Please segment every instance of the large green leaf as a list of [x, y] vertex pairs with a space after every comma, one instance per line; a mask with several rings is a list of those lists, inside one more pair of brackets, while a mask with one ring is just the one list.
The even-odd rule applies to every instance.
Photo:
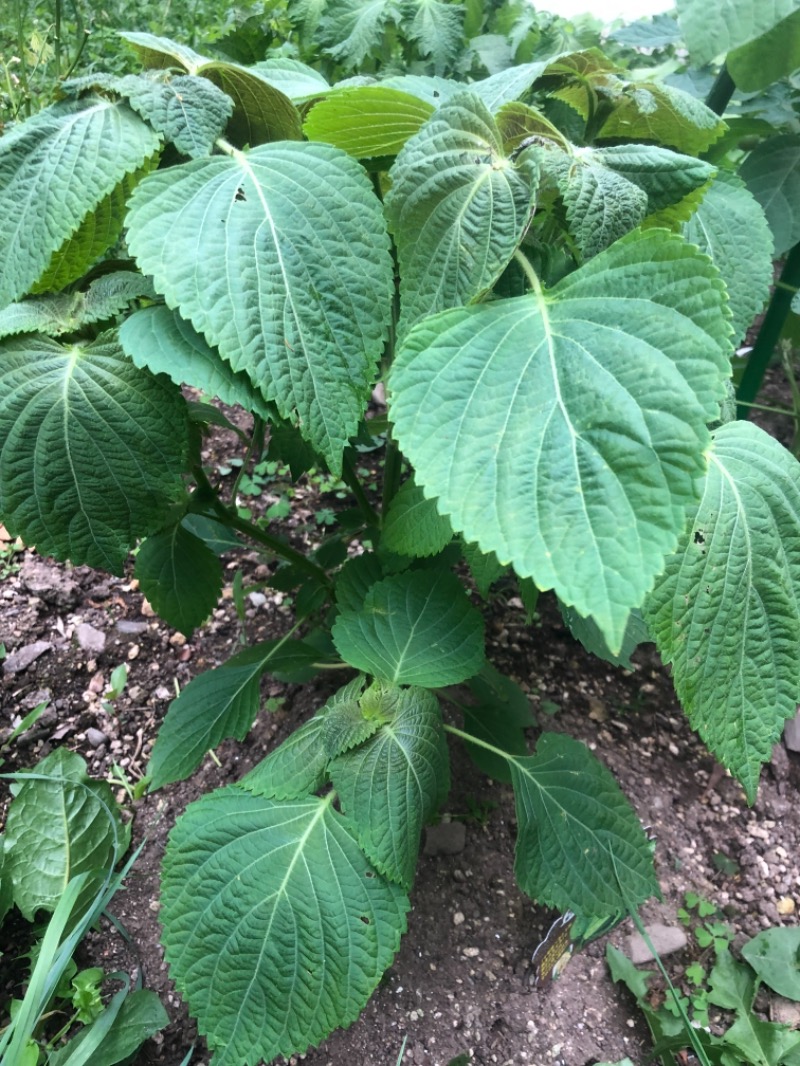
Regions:
[[[733, 344], [738, 345], [743, 340], [747, 330], [766, 302], [773, 279], [773, 241], [770, 229], [761, 207], [738, 177], [722, 170], [710, 186], [698, 208], [683, 228], [684, 236], [710, 256], [722, 275], [728, 290], [734, 330]], [[743, 247], [747, 249], [747, 254], [742, 254]]]
[[268, 142], [277, 142], [285, 140], [300, 140], [302, 135], [300, 114], [292, 102], [254, 69], [231, 63], [212, 61], [202, 64], [197, 73], [208, 79], [234, 101], [234, 111], [228, 125], [228, 134], [237, 145], [253, 147]]
[[368, 698], [378, 706], [373, 711], [389, 719], [365, 742], [342, 753], [328, 768], [332, 783], [340, 797], [343, 811], [350, 818], [359, 843], [379, 871], [409, 890], [414, 879], [422, 828], [435, 811], [439, 797], [449, 790], [449, 760], [438, 702], [432, 694], [420, 688], [400, 688], [375, 683], [362, 700], [365, 705]]
[[0, 343], [0, 512], [8, 529], [48, 555], [120, 573], [127, 553], [136, 540], [163, 525], [172, 506], [185, 492], [181, 478], [188, 448], [188, 425], [185, 400], [173, 384], [133, 365], [116, 342], [103, 338], [92, 344], [63, 346], [43, 336], [29, 335]]
[[121, 36], [133, 45], [146, 65], [159, 69], [181, 65], [192, 75], [200, 75], [209, 80], [233, 101], [234, 111], [228, 126], [230, 137], [240, 146], [248, 145], [252, 147], [267, 142], [287, 139], [298, 140], [301, 136], [300, 114], [287, 96], [272, 84], [271, 80], [260, 73], [256, 67], [246, 67], [239, 64], [212, 60], [170, 40], [147, 33], [122, 33]]
[[726, 945], [717, 950], [715, 964], [709, 976], [709, 1002], [736, 1013], [735, 1021], [724, 1033], [724, 1043], [735, 1050], [739, 1062], [756, 1063], [760, 1066], [776, 1066], [789, 1060], [785, 1057], [790, 1051], [797, 1050], [800, 1040], [799, 1034], [788, 1026], [764, 1021], [754, 1013], [753, 1004], [757, 990], [757, 982], [750, 968], [735, 961]]
[[649, 841], [635, 813], [611, 774], [583, 744], [564, 735], [545, 732], [539, 740], [535, 756], [510, 758], [519, 830], [516, 847], [515, 873], [523, 892], [549, 906], [599, 918], [630, 910], [659, 892]]
[[343, 151], [319, 144], [284, 142], [226, 156], [194, 161], [149, 176], [136, 189], [128, 218], [129, 244], [144, 271], [154, 276], [157, 287], [237, 371], [245, 370], [285, 418], [299, 419], [302, 434], [324, 455], [334, 473], [340, 472], [342, 451], [366, 407], [391, 310], [392, 266], [380, 205], [362, 168]]
[[138, 181], [153, 168], [158, 159], [157, 155], [147, 160], [144, 166], [135, 172], [126, 175], [104, 199], [86, 215], [78, 227], [56, 251], [51, 258], [45, 271], [30, 291], [34, 293], [58, 293], [79, 279], [116, 243], [122, 232], [129, 198]]
[[187, 384], [228, 405], [238, 405], [266, 420], [270, 418], [270, 407], [245, 372], [237, 372], [176, 312], [164, 306], [155, 306], [142, 309], [127, 317], [119, 331], [120, 342], [126, 353], [137, 366], [144, 367], [157, 374], [165, 373], [178, 385]]
[[463, 46], [464, 9], [462, 5], [456, 5], [444, 0], [415, 0], [413, 17], [404, 29], [410, 40], [416, 42], [421, 55], [432, 59], [437, 74], [443, 74], [445, 70], [457, 57]]
[[399, 23], [401, 12], [397, 0], [337, 0], [336, 4], [329, 4], [320, 24], [318, 37], [327, 47], [325, 51], [348, 69], [358, 68], [371, 51], [382, 44], [388, 25]]
[[143, 593], [159, 615], [170, 625], [188, 636], [207, 619], [216, 604], [222, 589], [223, 580], [222, 567], [216, 555], [202, 540], [183, 527], [179, 522], [146, 538], [140, 547], [136, 561], [135, 575], [140, 584]]
[[284, 638], [257, 644], [235, 655], [221, 666], [208, 671], [194, 678], [171, 703], [156, 740], [148, 767], [151, 789], [184, 779], [196, 769], [209, 749], [213, 749], [225, 738], [244, 739], [251, 727], [258, 711], [260, 700], [260, 678], [265, 672], [275, 673], [311, 662], [315, 656], [314, 649], [298, 641], [288, 641]]
[[764, 930], [744, 944], [741, 950], [742, 956], [750, 965], [762, 981], [780, 995], [800, 1002], [800, 928], [782, 926]]
[[401, 281], [401, 334], [422, 316], [470, 301], [490, 288], [510, 260], [531, 219], [537, 182], [537, 167], [529, 155], [515, 165], [506, 157], [499, 131], [488, 109], [476, 95], [464, 92], [444, 104], [400, 152], [390, 173], [392, 185], [385, 201], [388, 222], [397, 242]]
[[762, 0], [720, 0], [716, 3], [709, 3], [705, 0], [676, 0], [679, 22], [685, 40], [695, 63], [701, 65], [713, 59], [760, 37], [800, 8], [799, 0], [770, 0], [766, 3]]
[[277, 56], [252, 65], [252, 69], [295, 103], [326, 94], [330, 89], [330, 85], [321, 73], [306, 64], [292, 58]]
[[370, 865], [355, 840], [351, 823], [333, 809], [334, 792], [324, 798], [282, 802], [258, 797], [234, 786], [203, 797], [188, 808], [171, 834], [164, 864], [161, 916], [166, 957], [172, 975], [213, 1052], [216, 1066], [248, 1066], [299, 1052], [355, 1020], [395, 955], [405, 926], [409, 900], [401, 888], [380, 876]]
[[0, 310], [0, 337], [27, 332], [39, 332], [54, 336], [76, 331], [83, 326], [112, 318], [134, 301], [142, 297], [154, 298], [155, 294], [150, 279], [134, 271], [119, 270], [101, 276], [91, 283], [85, 292], [59, 293], [47, 294], [11, 304]]
[[800, 66], [800, 9], [760, 37], [728, 54], [726, 62], [727, 68], [738, 89], [747, 92], [757, 92], [790, 74]]
[[83, 758], [61, 747], [39, 762], [32, 772], [37, 776], [22, 783], [10, 806], [6, 826], [4, 875], [11, 879], [15, 904], [30, 922], [38, 909], [54, 910], [68, 882], [81, 873], [90, 872], [92, 891], [98, 888], [108, 870], [112, 869], [127, 847], [128, 840], [109, 786], [104, 781], [93, 781], [87, 775]]
[[775, 256], [783, 255], [800, 240], [800, 135], [778, 135], [764, 141], [755, 148], [745, 160], [739, 171], [740, 176], [763, 209], [775, 240]]
[[786, 719], [794, 715], [800, 696], [800, 673], [797, 650], [800, 645], [800, 466], [779, 443], [751, 423], [738, 421], [717, 430], [701, 501], [645, 608], [646, 619], [664, 661], [673, 663], [675, 688], [695, 730], [723, 764], [741, 781], [751, 802], [755, 799], [761, 762], [768, 760]]
[[304, 132], [309, 139], [329, 143], [346, 151], [357, 158], [396, 155], [411, 136], [415, 135], [433, 112], [433, 106], [418, 98], [398, 89], [380, 84], [348, 87], [330, 94], [313, 106], [304, 122]]
[[407, 556], [422, 557], [435, 555], [442, 551], [454, 536], [448, 519], [439, 514], [434, 500], [426, 499], [421, 489], [410, 479], [403, 484], [391, 503], [384, 517], [381, 544], [385, 550]]
[[158, 135], [123, 102], [94, 97], [60, 101], [10, 130], [0, 140], [0, 308], [23, 295], [40, 279], [55, 253], [94, 208], [104, 200], [127, 175], [141, 168], [160, 146]]
[[702, 102], [683, 90], [660, 82], [632, 83], [628, 85], [598, 134], [601, 139], [624, 139], [652, 141], [689, 154], [702, 154], [725, 130], [725, 123]]
[[344, 660], [360, 670], [391, 683], [438, 687], [460, 682], [477, 672], [484, 662], [483, 625], [480, 614], [471, 604], [460, 582], [449, 571], [409, 571], [372, 584], [361, 609], [342, 611], [333, 628], [333, 637], [337, 650]]
[[131, 106], [166, 140], [172, 142], [181, 153], [193, 158], [208, 156], [216, 139], [222, 135], [233, 110], [233, 100], [206, 78], [193, 75], [175, 76], [167, 82], [141, 76], [129, 76], [121, 80], [119, 90], [128, 100]]
[[450, 518], [455, 529], [544, 590], [554, 588], [562, 601], [595, 618], [613, 652], [619, 651], [630, 609], [640, 604], [683, 529], [686, 506], [696, 500], [709, 436], [705, 423], [716, 420], [729, 372], [726, 310], [723, 287], [710, 263], [679, 238], [655, 231], [632, 234], [597, 256], [550, 291], [442, 313], [415, 325], [399, 351], [390, 379], [391, 409], [398, 441], [413, 464], [416, 480]]
[[565, 154], [549, 151], [541, 154], [546, 156], [564, 201], [569, 228], [583, 257], [590, 258], [639, 225], [647, 215], [648, 199], [646, 193], [635, 184], [613, 170], [601, 165], [593, 165], [591, 158], [573, 158]]
[[[302, 799], [319, 790], [326, 782], [329, 757], [324, 741], [326, 718], [324, 708], [312, 718], [293, 731], [285, 741], [252, 769], [239, 783], [242, 787], [259, 796], [280, 800]], [[340, 701], [334, 697], [328, 704], [337, 705]]]

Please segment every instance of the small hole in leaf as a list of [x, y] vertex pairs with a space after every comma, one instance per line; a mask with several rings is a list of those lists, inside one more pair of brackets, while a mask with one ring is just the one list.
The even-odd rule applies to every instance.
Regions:
[[694, 534], [694, 544], [704, 544], [705, 540], [704, 536], [701, 531], [697, 530]]
[[241, 186], [237, 188], [235, 197], [235, 201], [246, 201], [246, 195], [244, 190]]
[[362, 915], [361, 917], [360, 915], [360, 921], [366, 925], [370, 925], [370, 919], [366, 916]]
[[370, 879], [375, 877], [375, 874], [373, 870], [368, 870], [365, 872], [365, 876]]

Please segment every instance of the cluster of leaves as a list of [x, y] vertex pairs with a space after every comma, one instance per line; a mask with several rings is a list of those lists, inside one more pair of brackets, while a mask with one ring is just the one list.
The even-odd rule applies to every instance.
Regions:
[[[164, 941], [173, 973], [219, 1062], [248, 1063], [300, 1051], [358, 1014], [394, 955], [403, 929], [422, 826], [443, 799], [448, 765], [443, 733], [458, 735], [484, 771], [513, 785], [517, 809], [516, 875], [523, 891], [589, 925], [618, 917], [657, 890], [649, 841], [612, 777], [583, 745], [546, 733], [529, 755], [524, 731], [532, 722], [524, 693], [486, 663], [481, 615], [452, 568], [464, 562], [480, 597], [501, 577], [515, 581], [529, 610], [539, 591], [553, 590], [577, 639], [613, 662], [625, 662], [641, 639], [655, 639], [693, 726], [754, 799], [760, 767], [800, 698], [800, 493], [797, 460], [751, 423], [731, 421], [731, 355], [770, 292], [773, 252], [797, 237], [775, 200], [796, 198], [784, 137], [769, 135], [746, 154], [717, 112], [649, 67], [634, 72], [594, 47], [517, 61], [533, 22], [492, 75], [470, 81], [391, 65], [422, 46], [406, 25], [411, 7], [447, 21], [458, 8], [441, 0], [412, 4], [369, 3], [291, 6], [312, 44], [335, 27], [342, 53], [328, 58], [388, 74], [340, 81], [334, 64], [309, 65], [277, 49], [251, 64], [211, 55], [145, 32], [124, 35], [148, 70], [141, 74], [92, 74], [63, 84], [61, 99], [0, 138], [0, 517], [11, 534], [55, 557], [119, 572], [137, 543], [136, 577], [164, 619], [188, 634], [211, 613], [223, 586], [221, 555], [249, 539], [277, 561], [268, 582], [291, 594], [310, 632], [249, 647], [190, 684], [171, 705], [148, 767], [153, 789], [188, 776], [224, 737], [244, 738], [259, 710], [262, 675], [303, 682], [324, 666], [348, 666], [358, 674], [243, 781], [192, 804], [173, 831], [164, 867]], [[237, 506], [237, 487], [264, 462], [327, 470], [351, 489], [355, 505], [309, 556]], [[181, 385], [249, 412], [253, 425], [231, 497], [201, 465], [202, 429], [227, 419], [209, 403], [187, 403]], [[773, 31], [741, 0], [727, 25], [736, 71]], [[686, 0], [679, 14], [688, 45], [702, 56], [719, 34], [708, 5]], [[360, 482], [358, 448], [371, 448], [384, 464], [380, 510]], [[458, 15], [483, 33], [514, 6], [466, 4]], [[439, 700], [464, 683], [463, 729], [443, 721]], [[388, 417], [366, 420], [369, 397], [379, 379], [389, 391]], [[404, 46], [388, 57], [372, 56], [376, 35]]]
[[[684, 1060], [680, 1052], [687, 1046], [686, 1022], [687, 1014], [691, 1017], [699, 1060], [712, 1066], [796, 1066], [800, 1059], [800, 1033], [785, 1024], [765, 1021], [753, 1006], [762, 984], [784, 998], [800, 1001], [800, 929], [777, 926], [764, 931], [742, 946], [742, 963], [735, 959], [729, 948], [730, 931], [715, 922], [715, 932], [708, 946], [715, 959], [708, 975], [698, 963], [687, 969], [686, 978], [697, 987], [690, 997], [680, 997], [672, 987], [666, 995], [654, 993], [650, 986], [655, 973], [638, 970], [618, 951], [609, 944], [607, 958], [614, 980], [623, 982], [634, 995], [651, 1031], [654, 1041], [654, 1054], [663, 1066], [675, 1066]], [[721, 1008], [732, 1021], [723, 1024], [723, 1016], [715, 1017], [711, 1026], [709, 1008]]]
[[[57, 749], [29, 772], [16, 775], [4, 833], [0, 841], [0, 922], [14, 905], [30, 923], [43, 913], [51, 915], [45, 927], [37, 930], [23, 999], [11, 1001], [10, 1021], [0, 1036], [0, 1061], [18, 1066], [77, 1066], [90, 1060], [95, 1066], [113, 1066], [128, 1059], [144, 1041], [169, 1023], [157, 994], [139, 987], [131, 990], [127, 974], [105, 974], [99, 967], [79, 971], [72, 957], [85, 932], [95, 924], [120, 885], [126, 871], [115, 873], [116, 866], [130, 845], [130, 827], [123, 822], [108, 785], [88, 778], [83, 760], [65, 749]], [[122, 987], [104, 1003], [100, 988], [107, 979], [122, 983]]]

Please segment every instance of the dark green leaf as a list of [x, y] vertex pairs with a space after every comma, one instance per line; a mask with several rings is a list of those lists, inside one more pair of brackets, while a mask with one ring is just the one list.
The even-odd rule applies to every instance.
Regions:
[[137, 556], [135, 572], [143, 593], [156, 611], [167, 623], [188, 636], [207, 619], [216, 604], [222, 589], [223, 579], [222, 568], [216, 555], [205, 543], [178, 523], [149, 537], [142, 543]]

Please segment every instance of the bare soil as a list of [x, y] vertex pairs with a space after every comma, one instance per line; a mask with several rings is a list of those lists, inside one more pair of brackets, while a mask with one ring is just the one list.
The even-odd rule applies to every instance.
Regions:
[[[475, 1063], [587, 1066], [628, 1057], [639, 1066], [651, 1050], [647, 1031], [625, 989], [613, 985], [603, 958], [605, 940], [589, 944], [544, 993], [531, 987], [529, 957], [555, 917], [521, 894], [512, 876], [516, 820], [511, 789], [483, 777], [456, 743], [452, 746], [453, 789], [421, 855], [407, 934], [398, 956], [358, 1022], [292, 1061], [314, 1066], [393, 1066], [406, 1038], [405, 1063], [445, 1066], [463, 1052]], [[632, 671], [614, 668], [590, 656], [570, 637], [551, 598], [542, 596], [538, 616], [531, 625], [512, 591], [486, 607], [490, 659], [528, 692], [539, 728], [565, 732], [586, 742], [611, 769], [657, 842], [655, 859], [664, 899], [644, 906], [643, 919], [677, 926], [676, 913], [690, 889], [716, 904], [736, 931], [738, 944], [771, 924], [796, 924], [800, 900], [800, 759], [779, 745], [764, 772], [757, 802], [749, 809], [738, 783], [720, 772], [690, 729], [652, 645], [637, 650]], [[59, 744], [81, 753], [94, 776], [109, 777], [116, 765], [133, 785], [144, 773], [158, 727], [178, 684], [227, 659], [241, 644], [284, 634], [292, 612], [276, 592], [249, 601], [243, 628], [228, 592], [206, 627], [187, 641], [153, 615], [131, 577], [117, 578], [55, 564], [26, 551], [15, 557], [21, 568], [0, 582], [0, 637], [9, 655], [0, 682], [0, 731], [45, 699], [51, 708], [8, 755], [4, 771], [32, 765]], [[300, 688], [265, 679], [263, 696], [275, 710], [262, 712], [244, 743], [225, 742], [190, 779], [132, 803], [122, 786], [117, 791], [133, 819], [134, 846], [145, 839], [145, 848], [111, 910], [131, 938], [129, 944], [106, 919], [85, 941], [81, 962], [136, 973], [162, 997], [172, 1024], [141, 1050], [134, 1066], [178, 1066], [196, 1039], [196, 1027], [171, 986], [159, 943], [158, 869], [170, 827], [187, 804], [208, 790], [237, 780], [347, 680], [337, 673]], [[26, 924], [10, 920], [0, 932], [0, 992], [18, 994], [19, 971], [12, 961], [26, 946]], [[101, 704], [112, 670], [123, 661], [129, 667], [129, 685], [110, 713]], [[674, 980], [701, 951], [690, 938], [688, 947], [667, 959]], [[86, 623], [105, 636], [103, 650], [83, 650]], [[13, 654], [39, 643], [39, 655], [21, 669]], [[257, 578], [263, 561], [253, 554], [244, 563], [246, 579]], [[626, 921], [609, 936], [612, 943], [624, 947], [630, 928]], [[310, 490], [298, 510], [301, 518], [321, 505]], [[192, 1063], [208, 1064], [209, 1055], [199, 1040]]]

